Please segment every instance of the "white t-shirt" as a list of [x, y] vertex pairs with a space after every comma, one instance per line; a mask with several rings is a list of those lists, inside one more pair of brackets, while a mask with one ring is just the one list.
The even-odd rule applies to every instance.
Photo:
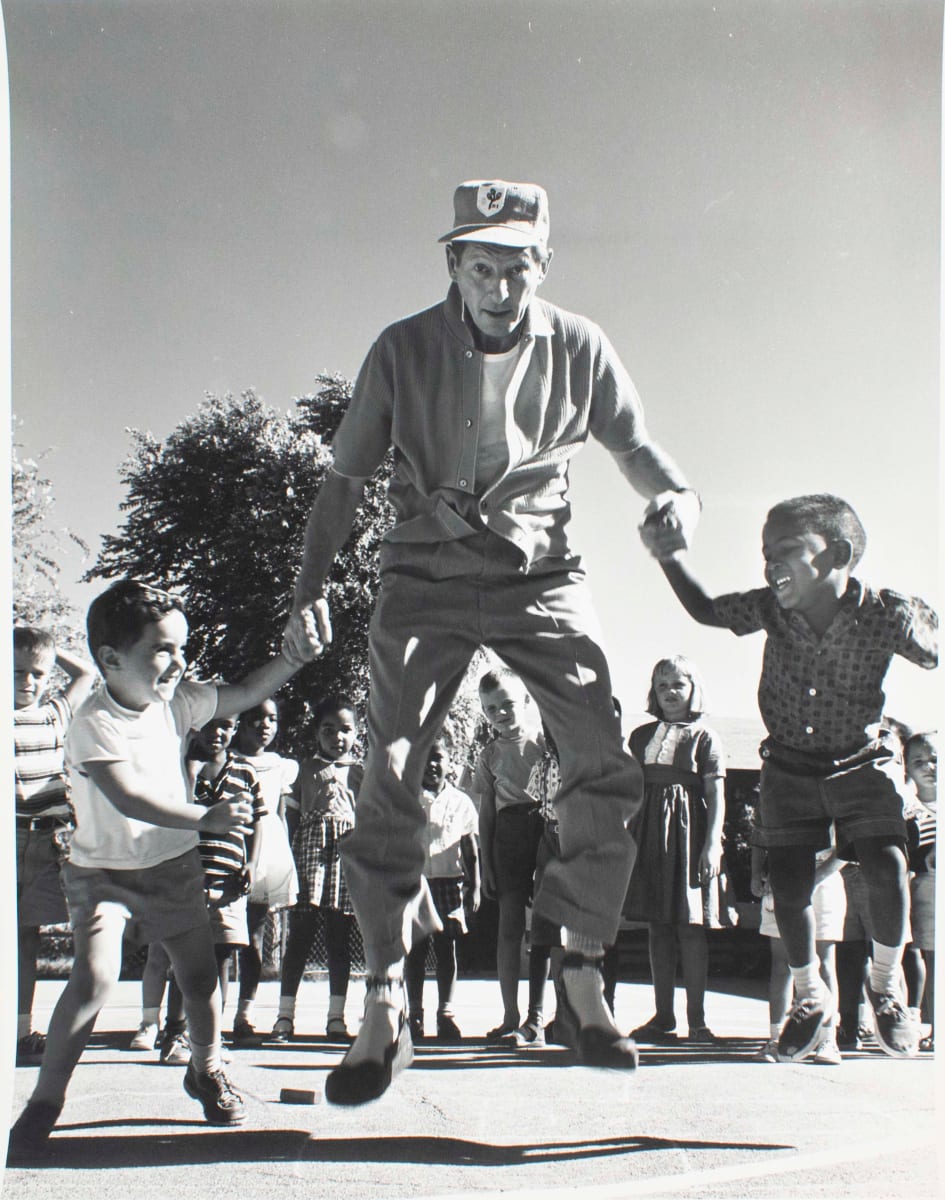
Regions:
[[78, 709], [65, 738], [66, 760], [72, 786], [72, 799], [77, 825], [71, 842], [70, 859], [75, 865], [88, 868], [143, 869], [174, 858], [199, 845], [197, 831], [168, 828], [124, 816], [94, 784], [84, 767], [90, 763], [128, 763], [139, 780], [144, 794], [179, 804], [192, 802], [191, 789], [182, 759], [190, 732], [203, 726], [213, 717], [217, 704], [217, 686], [184, 680], [169, 703], [153, 703], [142, 711], [129, 710], [117, 703], [104, 686], [93, 693]]
[[511, 415], [520, 386], [532, 354], [533, 341], [515, 345], [509, 352], [483, 355], [480, 395], [480, 422], [476, 466], [476, 489], [478, 494], [497, 481], [510, 459], [512, 466], [520, 460], [524, 452], [522, 441]]
[[463, 860], [461, 850], [461, 840], [463, 836], [478, 833], [478, 815], [471, 799], [467, 794], [447, 783], [438, 794], [434, 794], [425, 790], [421, 794], [421, 799], [427, 814], [427, 853], [424, 874], [429, 878], [448, 878], [463, 876]]

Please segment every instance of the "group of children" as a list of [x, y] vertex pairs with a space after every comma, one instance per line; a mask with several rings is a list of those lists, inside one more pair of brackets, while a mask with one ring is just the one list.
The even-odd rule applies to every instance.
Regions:
[[[92, 692], [92, 670], [32, 629], [15, 631], [16, 809], [20, 951], [18, 1055], [43, 1053], [36, 1087], [11, 1135], [14, 1148], [41, 1147], [59, 1117], [68, 1082], [120, 965], [123, 938], [160, 947], [145, 1002], [139, 1043], [152, 1044], [167, 958], [176, 990], [174, 1019], [187, 1025], [185, 1089], [212, 1123], [239, 1124], [244, 1104], [221, 1066], [221, 997], [234, 947], [240, 955], [240, 992], [233, 1043], [257, 1040], [253, 1012], [267, 912], [292, 904], [274, 1041], [293, 1037], [296, 997], [319, 918], [325, 923], [329, 965], [328, 1037], [349, 1040], [345, 1017], [353, 917], [339, 850], [355, 819], [360, 766], [352, 754], [357, 732], [355, 707], [345, 695], [328, 696], [316, 711], [316, 754], [296, 765], [270, 749], [279, 721], [272, 695], [303, 665], [298, 640], [237, 684], [201, 684], [185, 678], [187, 622], [179, 597], [128, 579], [112, 585], [88, 610], [88, 641], [104, 685]], [[906, 743], [906, 766], [918, 790], [910, 816], [900, 747], [884, 723], [882, 681], [894, 653], [928, 669], [937, 663], [937, 617], [922, 600], [868, 588], [851, 574], [865, 547], [865, 533], [849, 504], [822, 494], [783, 502], [769, 512], [762, 536], [767, 587], [710, 598], [685, 565], [683, 540], [671, 526], [644, 524], [641, 534], [686, 610], [700, 623], [767, 635], [758, 702], [766, 725], [752, 877], [774, 945], [768, 1057], [785, 1062], [829, 1054], [838, 1005], [831, 951], [837, 924], [817, 923], [844, 860], [859, 863], [870, 946], [865, 988], [878, 1042], [889, 1054], [911, 1056], [919, 1049], [920, 1024], [901, 983], [904, 947], [917, 945], [929, 1013], [934, 968], [935, 750], [932, 734]], [[497, 970], [503, 1013], [488, 1039], [518, 1046], [543, 1045], [545, 981], [562, 959], [560, 931], [536, 918], [531, 928], [528, 1011], [522, 1022], [518, 1002], [520, 951], [535, 880], [556, 856], [557, 752], [518, 676], [498, 668], [479, 681], [483, 711], [495, 734], [458, 788], [450, 782], [447, 743], [438, 740], [429, 757], [420, 797], [428, 818], [426, 874], [442, 930], [433, 935], [437, 964], [437, 1037], [460, 1037], [452, 1006], [457, 942], [484, 895], [498, 903]], [[626, 918], [647, 923], [656, 1011], [629, 1036], [642, 1043], [664, 1043], [677, 1037], [673, 1005], [677, 950], [681, 961], [689, 1042], [716, 1041], [706, 1020], [707, 928], [731, 926], [737, 919], [722, 843], [725, 761], [718, 737], [704, 722], [703, 682], [691, 661], [672, 656], [654, 666], [647, 708], [654, 718], [631, 733], [628, 749], [643, 769], [644, 799], [627, 832], [640, 847], [625, 903]], [[61, 879], [73, 928], [75, 965], [51, 1019], [45, 1043], [29, 1026], [40, 925], [62, 921]], [[416, 944], [406, 967], [412, 1038], [424, 1037], [423, 983], [428, 945]], [[556, 1041], [572, 1044], [576, 1031], [561, 990], [551, 1033]], [[42, 686], [55, 661], [71, 679], [63, 695], [44, 702]], [[605, 997], [613, 1010], [615, 952], [604, 957]]]

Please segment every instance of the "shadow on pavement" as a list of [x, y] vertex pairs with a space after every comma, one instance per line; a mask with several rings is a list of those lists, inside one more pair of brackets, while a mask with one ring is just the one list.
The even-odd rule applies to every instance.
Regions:
[[[118, 1126], [123, 1130], [136, 1124], [154, 1126], [155, 1122], [130, 1121], [63, 1126], [41, 1153], [13, 1161], [8, 1165], [53, 1169], [115, 1169], [242, 1162], [309, 1161], [327, 1163], [394, 1163], [453, 1166], [496, 1167], [588, 1159], [666, 1150], [703, 1151], [760, 1151], [795, 1150], [792, 1145], [667, 1139], [635, 1136], [587, 1141], [499, 1145], [454, 1138], [427, 1136], [316, 1139], [305, 1131], [281, 1129], [255, 1130], [232, 1129], [185, 1133], [176, 1128], [187, 1123], [167, 1120], [159, 1124], [169, 1127], [166, 1133], [131, 1136], [124, 1134], [84, 1137], [77, 1131]], [[76, 1131], [76, 1136], [63, 1136], [70, 1131]]]

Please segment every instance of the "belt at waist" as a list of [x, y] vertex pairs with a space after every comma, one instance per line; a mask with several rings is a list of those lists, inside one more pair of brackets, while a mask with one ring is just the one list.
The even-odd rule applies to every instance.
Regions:
[[17, 828], [29, 829], [33, 831], [47, 831], [67, 827], [72, 828], [72, 823], [68, 818], [53, 816], [43, 816], [31, 818], [26, 816], [16, 815], [15, 820]]

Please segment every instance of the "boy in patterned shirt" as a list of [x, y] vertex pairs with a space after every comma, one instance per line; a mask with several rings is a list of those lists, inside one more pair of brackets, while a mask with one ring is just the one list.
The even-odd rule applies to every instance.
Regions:
[[[64, 735], [75, 710], [89, 694], [96, 675], [92, 664], [56, 646], [53, 634], [42, 628], [15, 626], [13, 632], [14, 670], [14, 769], [18, 942], [18, 1001], [16, 1065], [28, 1065], [39, 1060], [45, 1048], [45, 1036], [31, 1029], [41, 926], [66, 923], [68, 914], [60, 880], [60, 864], [65, 856], [73, 820], [64, 761]], [[45, 699], [48, 677], [54, 666], [59, 666], [70, 679], [63, 692]]]
[[815, 949], [811, 899], [817, 850], [828, 846], [829, 824], [835, 820], [839, 857], [860, 860], [874, 928], [873, 957], [867, 988], [879, 1044], [891, 1056], [910, 1057], [917, 1053], [921, 1029], [901, 997], [900, 966], [907, 929], [909, 900], [903, 806], [906, 794], [898, 737], [883, 726], [883, 680], [895, 653], [928, 670], [937, 665], [937, 615], [923, 600], [865, 586], [851, 574], [865, 550], [866, 536], [859, 518], [847, 502], [826, 493], [785, 500], [769, 510], [761, 537], [768, 587], [710, 598], [682, 562], [683, 543], [668, 529], [642, 528], [642, 536], [688, 613], [702, 624], [729, 628], [739, 636], [764, 629], [767, 636], [758, 695], [760, 711], [769, 735], [762, 745], [761, 791], [756, 841], [766, 848], [777, 923], [789, 959], [796, 997], [779, 1037], [779, 1056], [793, 1062], [811, 1055], [833, 1015], [833, 1001], [822, 986]]

